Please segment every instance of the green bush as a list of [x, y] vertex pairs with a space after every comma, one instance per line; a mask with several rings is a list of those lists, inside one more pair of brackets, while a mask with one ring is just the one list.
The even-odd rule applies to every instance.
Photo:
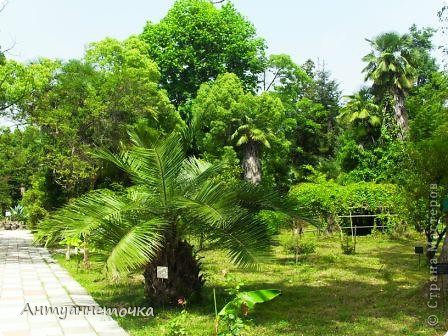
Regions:
[[343, 254], [350, 255], [355, 254], [356, 250], [356, 247], [350, 236], [344, 235], [341, 234], [341, 249], [343, 253]]
[[37, 228], [38, 222], [47, 217], [49, 213], [45, 207], [45, 203], [47, 203], [46, 186], [46, 181], [44, 176], [38, 176], [33, 180], [32, 185], [25, 193], [21, 202], [24, 209], [24, 216], [27, 227], [32, 230]]
[[38, 222], [48, 216], [48, 211], [42, 207], [36, 204], [28, 206], [25, 209], [25, 216], [27, 227], [32, 230], [37, 228], [37, 226]]
[[260, 211], [259, 215], [262, 220], [267, 224], [271, 234], [278, 234], [281, 228], [284, 228], [289, 227], [290, 223], [290, 218], [286, 215], [282, 213], [274, 211], [262, 210], [264, 211]]
[[288, 253], [302, 255], [306, 255], [311, 254], [316, 252], [316, 241], [313, 239], [301, 237], [298, 235], [288, 235], [282, 239], [281, 244], [287, 254]]
[[303, 183], [292, 187], [288, 195], [297, 203], [297, 207], [304, 213], [309, 213], [316, 217], [326, 220], [331, 217], [335, 218], [338, 215], [347, 215], [356, 208], [368, 210], [375, 213], [381, 213], [382, 209], [388, 209], [385, 211], [399, 215], [394, 219], [392, 224], [405, 222], [407, 217], [404, 194], [398, 186], [393, 184], [379, 184], [371, 182], [362, 182], [345, 185], [338, 184], [333, 181], [321, 181], [318, 183]]

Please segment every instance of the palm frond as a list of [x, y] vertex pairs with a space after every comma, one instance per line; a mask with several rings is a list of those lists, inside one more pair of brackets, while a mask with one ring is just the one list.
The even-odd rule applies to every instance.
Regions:
[[63, 208], [56, 212], [48, 219], [41, 223], [38, 234], [39, 239], [48, 243], [64, 237], [77, 237], [89, 234], [104, 223], [112, 220], [117, 221], [121, 220], [125, 212], [132, 210], [134, 205], [126, 196], [119, 195], [109, 190], [102, 189], [91, 192], [75, 200]]
[[245, 134], [243, 134], [238, 140], [236, 144], [237, 147], [241, 146], [248, 143], [249, 141], [249, 136]]
[[261, 263], [269, 258], [272, 241], [267, 225], [259, 218], [250, 214], [241, 215], [241, 213], [227, 219], [212, 226], [208, 225], [206, 228], [213, 246], [222, 250], [226, 250], [231, 261], [237, 265], [244, 267], [257, 268]]
[[168, 222], [164, 218], [157, 217], [130, 227], [128, 231], [118, 240], [105, 237], [102, 239], [109, 239], [109, 243], [112, 248], [108, 255], [106, 263], [107, 270], [115, 274], [124, 272], [128, 272], [144, 265], [150, 260], [155, 257], [163, 246], [164, 238], [164, 229], [168, 226]]
[[182, 168], [185, 157], [181, 139], [178, 134], [172, 134], [167, 139], [160, 141], [151, 148], [147, 148], [140, 146], [136, 146], [124, 151], [119, 154], [115, 154], [105, 151], [97, 151], [96, 156], [111, 162], [128, 174], [136, 184], [141, 184], [146, 185], [158, 193], [161, 203], [166, 205], [170, 195], [176, 186], [176, 180]]
[[223, 183], [218, 183], [209, 180], [204, 183], [191, 195], [187, 195], [177, 198], [174, 205], [183, 213], [192, 220], [192, 225], [196, 221], [213, 223], [224, 220], [224, 219], [235, 211], [235, 194], [226, 189]]
[[197, 187], [201, 185], [211, 178], [215, 177], [223, 168], [223, 163], [218, 163], [212, 164], [208, 162], [194, 157], [191, 157], [185, 160], [184, 160], [181, 172], [180, 172], [177, 180], [179, 185], [185, 193], [189, 193]]

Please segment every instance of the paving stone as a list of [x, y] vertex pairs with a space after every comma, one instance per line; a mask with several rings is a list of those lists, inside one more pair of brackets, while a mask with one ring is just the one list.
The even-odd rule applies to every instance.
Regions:
[[[25, 230], [8, 231], [0, 231], [0, 336], [96, 336], [100, 335], [117, 336], [124, 336], [129, 335], [109, 316], [86, 314], [82, 313], [67, 315], [65, 319], [52, 309], [65, 307], [69, 310], [76, 304], [81, 305], [98, 306], [85, 289], [70, 276], [67, 271], [60, 267], [45, 248], [32, 246], [33, 238], [30, 232]], [[38, 309], [37, 313], [23, 312], [28, 303], [30, 309]], [[49, 311], [45, 311], [48, 307]]]

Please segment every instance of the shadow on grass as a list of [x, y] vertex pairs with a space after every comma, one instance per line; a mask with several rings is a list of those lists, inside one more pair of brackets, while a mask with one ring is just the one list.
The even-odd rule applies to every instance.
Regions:
[[[321, 286], [299, 285], [290, 285], [280, 282], [270, 284], [271, 287], [282, 290], [283, 295], [273, 302], [257, 307], [257, 312], [254, 316], [255, 325], [268, 326], [273, 329], [278, 329], [278, 333], [287, 333], [291, 335], [321, 335], [322, 329], [331, 334], [352, 335], [354, 323], [360, 335], [370, 330], [372, 335], [418, 335], [423, 330], [428, 329], [425, 318], [430, 313], [422, 300], [416, 300], [416, 290], [409, 288], [401, 288], [397, 291], [398, 284], [374, 285], [357, 281], [333, 281]], [[406, 321], [406, 325], [400, 325], [400, 321]], [[399, 301], [400, 307], [395, 304]], [[391, 301], [392, 296], [396, 302]]]
[[[406, 335], [443, 335], [443, 328], [432, 329], [426, 325], [426, 317], [432, 313], [427, 307], [419, 283], [423, 286], [426, 275], [424, 268], [417, 270], [417, 260], [412, 251], [409, 241], [394, 241], [385, 247], [374, 242], [364, 248], [360, 248], [359, 253], [353, 256], [344, 256], [339, 249], [301, 257], [297, 266], [293, 263], [295, 258], [281, 255], [265, 265], [270, 272], [266, 273], [237, 269], [232, 269], [246, 284], [246, 288], [252, 290], [266, 288], [280, 289], [283, 295], [271, 302], [258, 306], [252, 317], [254, 325], [253, 332], [248, 335], [351, 335]], [[143, 307], [152, 306], [144, 298], [142, 281], [137, 279], [128, 279], [123, 283], [109, 283], [99, 269], [94, 272], [80, 270], [76, 277], [88, 290], [100, 305], [111, 307]], [[211, 251], [206, 265], [206, 270], [210, 277], [203, 292], [201, 301], [189, 304], [187, 308], [192, 317], [191, 323], [200, 325], [199, 330], [191, 335], [211, 335], [214, 313], [213, 288], [215, 286], [219, 310], [229, 299], [225, 289], [237, 284], [224, 284], [218, 279], [217, 275], [221, 268], [227, 268], [220, 256]], [[135, 317], [118, 318], [119, 323], [127, 330], [138, 335], [151, 334], [167, 321], [178, 314], [180, 309], [154, 307], [155, 318]], [[308, 284], [305, 278], [296, 274], [302, 271], [312, 275]], [[289, 279], [290, 274], [296, 275], [293, 282]], [[336, 275], [331, 272], [342, 272]]]

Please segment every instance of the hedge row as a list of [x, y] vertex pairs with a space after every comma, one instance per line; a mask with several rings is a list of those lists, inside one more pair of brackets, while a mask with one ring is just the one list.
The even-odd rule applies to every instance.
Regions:
[[370, 182], [362, 182], [345, 185], [340, 185], [331, 181], [327, 181], [322, 183], [302, 183], [291, 188], [289, 195], [296, 202], [299, 209], [303, 212], [315, 216], [326, 217], [329, 215], [345, 215], [357, 208], [359, 209], [363, 208], [375, 213], [393, 213], [398, 215], [402, 220], [406, 218], [405, 198], [400, 190], [396, 185], [390, 184], [378, 184]]

